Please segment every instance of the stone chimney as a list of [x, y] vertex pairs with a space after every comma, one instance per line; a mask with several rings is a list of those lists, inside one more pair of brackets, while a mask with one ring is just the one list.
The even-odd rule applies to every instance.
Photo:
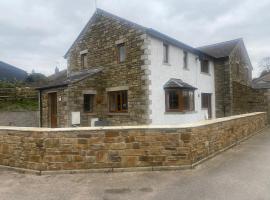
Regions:
[[59, 72], [59, 68], [57, 66], [55, 69], [55, 74], [58, 74]]

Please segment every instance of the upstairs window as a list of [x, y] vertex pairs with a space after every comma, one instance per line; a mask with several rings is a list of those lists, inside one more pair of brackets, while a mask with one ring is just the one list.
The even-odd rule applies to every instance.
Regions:
[[169, 48], [168, 44], [163, 43], [163, 63], [164, 63], [168, 64], [169, 62]]
[[126, 58], [126, 48], [124, 43], [121, 44], [120, 43], [117, 47], [118, 55], [118, 63], [120, 63], [125, 62]]
[[92, 113], [93, 112], [94, 104], [94, 96], [96, 95], [92, 94], [84, 94], [84, 105], [83, 109], [84, 107], [84, 112]]
[[183, 61], [183, 65], [184, 69], [188, 69], [188, 54], [185, 50], [184, 52]]
[[118, 91], [110, 92], [108, 93], [109, 101], [109, 112], [116, 113], [124, 113], [128, 111], [128, 91], [126, 90], [122, 91]]
[[166, 112], [179, 112], [194, 111], [194, 90], [186, 89], [165, 89], [166, 99]]
[[81, 65], [82, 69], [85, 69], [87, 66], [87, 53], [83, 53], [82, 55], [81, 53]]
[[205, 73], [209, 73], [209, 61], [207, 60], [201, 60], [201, 72]]

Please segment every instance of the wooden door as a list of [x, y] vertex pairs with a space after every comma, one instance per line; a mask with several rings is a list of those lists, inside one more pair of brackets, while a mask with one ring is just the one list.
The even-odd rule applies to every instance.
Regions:
[[211, 98], [211, 94], [206, 95], [208, 96], [208, 116], [210, 120], [212, 117], [212, 107]]
[[56, 92], [54, 93], [49, 93], [49, 120], [50, 124], [49, 122], [51, 128], [57, 128], [57, 94]]
[[212, 109], [211, 96], [213, 96], [209, 93], [202, 93], [201, 97], [202, 99], [202, 108], [207, 109], [208, 111], [208, 117], [209, 119], [212, 118]]

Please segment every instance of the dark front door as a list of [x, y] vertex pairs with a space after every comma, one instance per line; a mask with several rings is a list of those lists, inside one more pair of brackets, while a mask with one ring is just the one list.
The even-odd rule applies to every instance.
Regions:
[[57, 94], [56, 92], [54, 93], [49, 93], [49, 109], [50, 113], [49, 116], [49, 120], [51, 128], [57, 128]]
[[211, 104], [212, 106], [211, 99], [211, 94], [209, 93], [203, 93], [201, 94], [202, 102], [202, 108], [207, 109], [208, 111], [208, 117], [209, 119], [212, 118], [212, 108]]

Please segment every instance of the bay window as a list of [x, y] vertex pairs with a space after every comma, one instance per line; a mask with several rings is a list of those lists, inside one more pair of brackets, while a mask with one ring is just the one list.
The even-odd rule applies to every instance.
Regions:
[[176, 88], [178, 89], [165, 89], [166, 103], [166, 112], [179, 112], [194, 111], [194, 90], [190, 89], [182, 89]]

